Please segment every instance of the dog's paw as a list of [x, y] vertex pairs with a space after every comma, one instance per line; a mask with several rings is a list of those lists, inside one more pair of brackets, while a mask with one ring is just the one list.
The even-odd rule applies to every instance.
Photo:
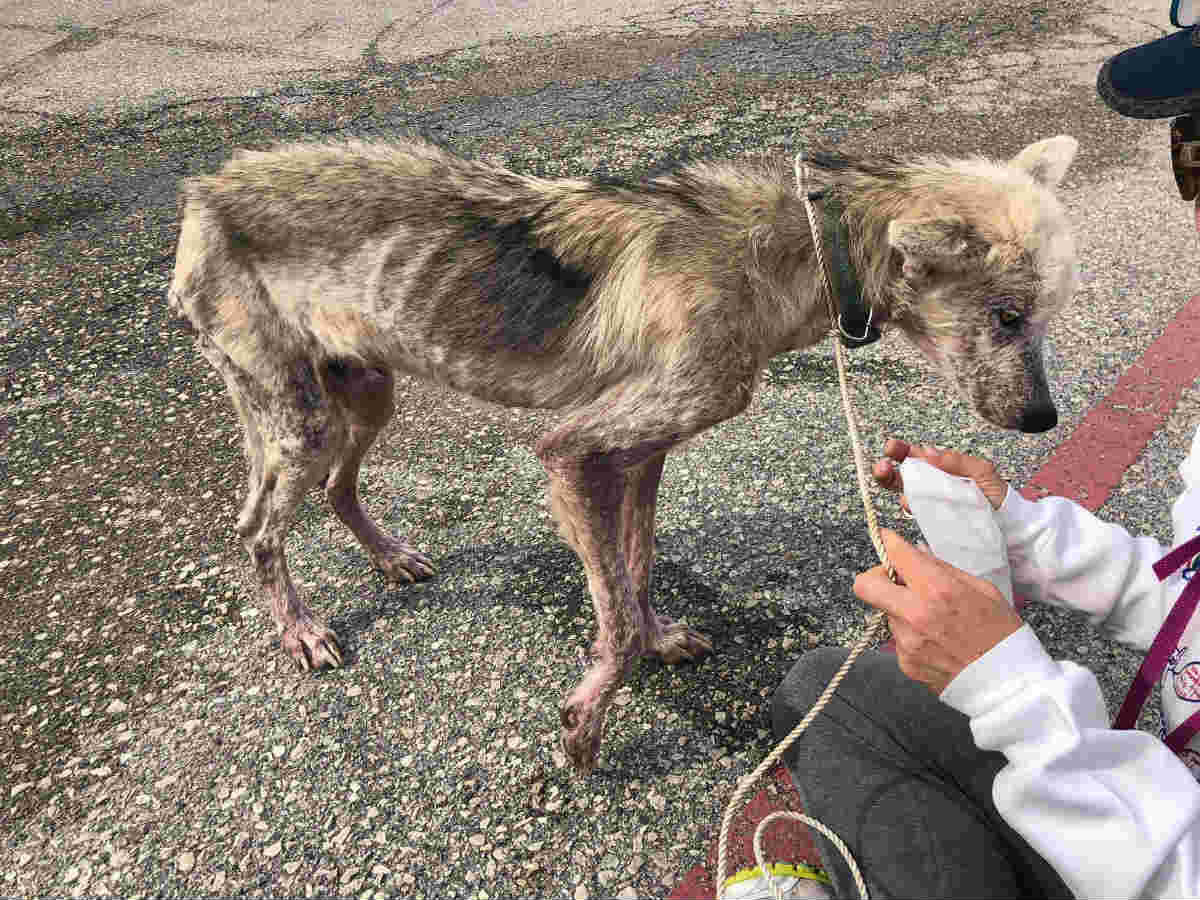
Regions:
[[705, 635], [692, 629], [685, 622], [676, 622], [665, 616], [657, 616], [657, 636], [648, 652], [661, 658], [664, 663], [675, 664], [686, 661], [694, 661], [713, 652], [713, 645]]
[[575, 770], [581, 775], [589, 775], [595, 768], [602, 740], [603, 726], [603, 715], [587, 704], [573, 698], [568, 698], [560, 708], [561, 733], [560, 738], [563, 751]]
[[283, 649], [293, 660], [301, 671], [306, 672], [328, 666], [332, 668], [340, 667], [343, 660], [342, 653], [336, 633], [331, 629], [312, 619], [292, 624], [283, 630], [280, 638]]
[[410, 545], [397, 539], [389, 539], [386, 545], [372, 554], [373, 564], [391, 580], [411, 583], [429, 578], [436, 574], [436, 568], [430, 559]]

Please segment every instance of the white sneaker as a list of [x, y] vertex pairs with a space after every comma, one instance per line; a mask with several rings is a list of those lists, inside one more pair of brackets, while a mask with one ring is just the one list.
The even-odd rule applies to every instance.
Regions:
[[759, 867], [742, 870], [726, 880], [723, 896], [727, 900], [794, 900], [798, 898], [816, 898], [826, 900], [832, 897], [827, 888], [830, 883], [828, 876], [820, 869], [801, 863], [793, 864], [775, 863], [767, 865], [773, 877], [768, 878]]

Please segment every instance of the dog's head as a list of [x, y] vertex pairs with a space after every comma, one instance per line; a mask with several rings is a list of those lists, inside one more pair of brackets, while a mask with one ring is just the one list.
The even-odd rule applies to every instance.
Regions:
[[911, 192], [888, 222], [890, 319], [961, 391], [978, 414], [998, 427], [1042, 433], [1058, 423], [1043, 364], [1042, 343], [1050, 319], [1067, 301], [1078, 286], [1078, 270], [1072, 233], [1053, 191], [1076, 154], [1077, 141], [1061, 135], [1029, 145], [1007, 164], [984, 160], [919, 160], [907, 174]]

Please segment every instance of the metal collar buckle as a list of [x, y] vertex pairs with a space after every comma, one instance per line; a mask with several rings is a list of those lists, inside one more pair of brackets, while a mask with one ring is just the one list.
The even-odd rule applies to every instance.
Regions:
[[876, 341], [880, 336], [880, 331], [872, 326], [873, 308], [868, 306], [866, 321], [861, 335], [854, 335], [847, 331], [843, 324], [843, 313], [839, 313], [837, 322], [839, 331], [844, 341], [851, 342], [846, 346], [860, 346]]

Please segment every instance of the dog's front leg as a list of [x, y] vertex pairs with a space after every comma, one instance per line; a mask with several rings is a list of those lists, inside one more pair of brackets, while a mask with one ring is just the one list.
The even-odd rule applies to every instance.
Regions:
[[585, 773], [593, 770], [602, 738], [605, 715], [637, 656], [642, 652], [644, 626], [620, 542], [620, 515], [627, 475], [607, 459], [557, 460], [549, 468], [551, 506], [561, 531], [584, 564], [597, 622], [597, 636], [592, 648], [593, 662], [582, 682], [565, 700], [560, 710], [563, 748], [576, 768]]
[[295, 587], [289, 575], [285, 552], [285, 539], [288, 528], [303, 497], [319, 480], [320, 465], [286, 460], [270, 468], [265, 473], [262, 505], [266, 511], [255, 514], [262, 521], [258, 531], [243, 537], [247, 551], [254, 565], [258, 580], [279, 632], [282, 648], [303, 671], [342, 664], [342, 655], [337, 635], [316, 618]]
[[597, 638], [593, 648], [594, 663], [581, 684], [567, 697], [561, 708], [563, 746], [576, 767], [585, 773], [594, 767], [607, 710], [636, 657], [648, 651], [671, 661], [697, 656], [712, 649], [706, 638], [655, 614], [649, 602], [656, 495], [665, 455], [680, 442], [743, 410], [751, 398], [758, 358], [744, 353], [740, 370], [734, 366], [740, 358], [719, 346], [727, 366], [716, 371], [706, 358], [676, 363], [673, 381], [622, 384], [578, 412], [538, 442], [537, 453], [549, 473], [552, 510], [563, 535], [584, 563], [597, 620]]
[[624, 550], [643, 629], [643, 654], [659, 656], [667, 664], [694, 660], [711, 652], [713, 648], [709, 638], [683, 624], [656, 613], [651, 604], [651, 576], [655, 553], [655, 525], [657, 493], [666, 457], [664, 452], [629, 473], [622, 505], [621, 525]]

